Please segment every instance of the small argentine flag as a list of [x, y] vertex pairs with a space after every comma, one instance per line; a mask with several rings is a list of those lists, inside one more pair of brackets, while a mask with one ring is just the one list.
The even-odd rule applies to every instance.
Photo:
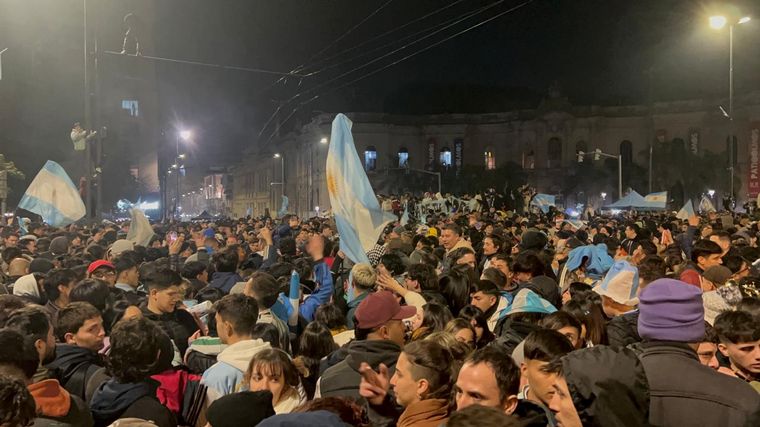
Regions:
[[662, 208], [666, 208], [667, 198], [667, 191], [663, 192], [651, 193], [645, 196], [645, 201], [649, 203], [653, 207]]
[[45, 222], [54, 227], [61, 227], [73, 223], [86, 215], [86, 209], [77, 189], [65, 171], [58, 163], [48, 160], [29, 186], [19, 203], [18, 207], [35, 213], [41, 216]]
[[530, 204], [539, 208], [544, 213], [548, 213], [550, 207], [555, 205], [555, 195], [544, 194], [538, 193], [540, 194], [536, 194]]
[[676, 217], [679, 219], [686, 220], [690, 217], [695, 215], [695, 212], [692, 201], [693, 200], [689, 199], [677, 214]]

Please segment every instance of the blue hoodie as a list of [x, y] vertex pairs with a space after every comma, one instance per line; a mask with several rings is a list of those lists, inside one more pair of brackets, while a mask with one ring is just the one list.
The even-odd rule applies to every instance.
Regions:
[[243, 282], [242, 277], [235, 272], [215, 272], [211, 281], [209, 284], [210, 287], [219, 289], [223, 291], [225, 295], [229, 294], [230, 290], [234, 287], [236, 283]]

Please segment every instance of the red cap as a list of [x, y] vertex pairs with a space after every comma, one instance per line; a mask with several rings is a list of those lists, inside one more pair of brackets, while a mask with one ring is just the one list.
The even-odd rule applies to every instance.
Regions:
[[97, 269], [101, 267], [107, 267], [111, 269], [115, 269], [114, 265], [110, 262], [105, 260], [98, 260], [93, 262], [88, 266], [87, 273], [90, 274]]
[[360, 303], [356, 310], [355, 315], [358, 327], [362, 329], [372, 329], [380, 326], [391, 320], [403, 320], [414, 316], [418, 310], [413, 306], [401, 306], [394, 295], [388, 291], [379, 291], [370, 294]]

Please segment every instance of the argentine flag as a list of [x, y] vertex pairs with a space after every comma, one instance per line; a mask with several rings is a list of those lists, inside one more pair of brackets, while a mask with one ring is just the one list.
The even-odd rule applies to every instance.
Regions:
[[668, 192], [666, 191], [664, 192], [651, 193], [645, 196], [645, 201], [648, 202], [651, 207], [656, 208], [665, 208], [667, 201], [667, 196]]
[[86, 215], [86, 209], [77, 189], [65, 171], [58, 163], [48, 160], [29, 186], [19, 203], [18, 207], [35, 213], [41, 216], [45, 222], [54, 227], [62, 227], [75, 222]]
[[695, 215], [695, 209], [694, 211], [693, 203], [691, 199], [689, 199], [679, 211], [676, 216], [679, 219], [686, 220], [690, 217]]
[[326, 164], [327, 187], [331, 204], [340, 238], [340, 248], [352, 262], [370, 263], [366, 253], [375, 245], [385, 226], [397, 218], [394, 214], [382, 211], [357, 153], [351, 131], [352, 122], [343, 114], [338, 114], [332, 124], [330, 143]]
[[544, 194], [538, 193], [540, 194], [536, 194], [530, 204], [533, 206], [538, 207], [544, 213], [548, 213], [550, 207], [555, 205], [555, 195]]

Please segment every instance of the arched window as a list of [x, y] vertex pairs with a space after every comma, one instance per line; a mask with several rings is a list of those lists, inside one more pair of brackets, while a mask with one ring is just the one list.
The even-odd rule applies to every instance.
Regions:
[[524, 151], [523, 160], [523, 169], [535, 169], [535, 154], [534, 150], [530, 150], [525, 153]]
[[577, 142], [576, 143], [575, 149], [577, 154], [580, 152], [587, 153], [588, 151], [588, 146], [586, 142], [587, 141], [581, 140]]
[[619, 151], [620, 149], [620, 154], [622, 158], [622, 164], [628, 165], [632, 163], [632, 152], [633, 148], [632, 146], [632, 142], [628, 140], [625, 140], [620, 143]]
[[451, 167], [452, 165], [452, 153], [450, 149], [446, 146], [440, 150], [440, 163], [442, 167], [447, 168]]
[[551, 168], [554, 167], [561, 167], [562, 151], [562, 141], [558, 138], [555, 137], [550, 139], [547, 144], [547, 167]]
[[493, 152], [489, 146], [484, 153], [485, 169], [488, 170], [494, 170], [496, 167], [496, 163], [495, 156]]
[[374, 171], [376, 168], [377, 156], [377, 152], [374, 146], [368, 146], [364, 153], [364, 163], [366, 171]]
[[398, 151], [398, 167], [401, 168], [405, 168], [409, 166], [408, 164], [409, 156], [408, 149], [405, 147], [401, 147]]

